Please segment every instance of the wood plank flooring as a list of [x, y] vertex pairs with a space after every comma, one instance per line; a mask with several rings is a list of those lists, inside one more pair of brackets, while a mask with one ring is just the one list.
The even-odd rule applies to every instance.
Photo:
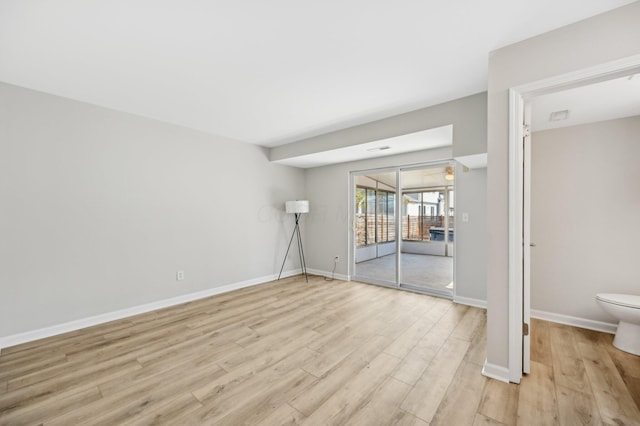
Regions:
[[556, 425], [640, 425], [640, 358], [618, 351], [610, 345], [613, 336], [540, 321], [532, 322], [532, 372], [519, 386], [490, 380], [480, 374], [485, 355], [486, 321], [485, 311], [431, 297], [352, 282], [293, 277], [9, 348], [0, 351], [0, 425], [144, 425], [148, 424], [283, 425]]

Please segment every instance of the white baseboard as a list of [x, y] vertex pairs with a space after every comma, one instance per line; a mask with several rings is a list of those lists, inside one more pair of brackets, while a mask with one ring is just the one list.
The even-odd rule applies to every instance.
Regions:
[[[331, 272], [307, 268], [307, 272], [310, 274], [327, 277], [328, 278], [332, 278], [332, 274]], [[333, 274], [333, 278], [338, 280], [349, 281], [350, 281], [350, 277], [346, 275], [335, 273], [337, 274]]]
[[[26, 332], [8, 336], [0, 337], [0, 349], [72, 331], [140, 314], [173, 306], [216, 295], [252, 286], [276, 280], [279, 276], [275, 274], [204, 290], [158, 301], [93, 316]], [[283, 272], [282, 277], [287, 277], [301, 274], [301, 269]]]
[[454, 303], [456, 303], [470, 306], [485, 309], [487, 309], [487, 301], [485, 300], [470, 298], [458, 296], [454, 295], [453, 300]]
[[481, 373], [485, 376], [502, 382], [509, 383], [509, 372], [508, 368], [488, 363], [486, 359]]
[[539, 319], [586, 329], [613, 334], [615, 334], [617, 329], [617, 324], [608, 323], [604, 322], [581, 318], [560, 314], [537, 310], [531, 310], [531, 317]]

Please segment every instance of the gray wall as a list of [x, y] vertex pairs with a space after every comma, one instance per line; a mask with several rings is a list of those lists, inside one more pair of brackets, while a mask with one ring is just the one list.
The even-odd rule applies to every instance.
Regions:
[[322, 271], [331, 271], [333, 267], [334, 257], [338, 256], [343, 260], [336, 268], [336, 273], [343, 275], [348, 275], [348, 264], [349, 244], [348, 239], [349, 229], [349, 204], [352, 202], [349, 197], [349, 186], [350, 172], [357, 171], [450, 159], [451, 155], [451, 148], [449, 147], [375, 159], [344, 163], [309, 169], [306, 172], [306, 192], [311, 204], [311, 211], [304, 223], [305, 253], [310, 268]]
[[[456, 272], [455, 278], [456, 286], [456, 296], [486, 302], [487, 231], [486, 226], [487, 217], [486, 188], [487, 168], [482, 168], [465, 171], [461, 165], [457, 163], [455, 175], [456, 206], [455, 236]], [[462, 219], [462, 213], [468, 213], [469, 221], [465, 223]]]
[[[344, 277], [348, 277], [349, 233], [349, 172], [380, 168], [402, 166], [440, 160], [449, 160], [455, 157], [486, 153], [487, 99], [485, 92], [426, 108], [273, 148], [270, 157], [274, 161], [382, 139], [446, 125], [453, 124], [453, 146], [407, 154], [306, 169], [306, 192], [311, 204], [311, 213], [303, 218], [303, 229], [308, 268], [325, 272], [333, 270], [335, 255], [343, 260], [336, 266], [336, 273]], [[470, 221], [460, 229], [456, 229], [456, 274], [457, 296], [478, 300], [482, 305], [486, 298], [486, 171], [474, 171], [464, 176], [456, 175], [456, 191], [461, 191], [462, 195], [456, 195], [456, 203], [470, 213]], [[456, 223], [461, 223], [461, 219], [457, 216]]]
[[488, 203], [488, 300], [487, 363], [498, 367], [508, 368], [508, 130], [508, 88], [525, 84], [636, 55], [640, 52], [640, 1], [629, 5], [492, 52], [489, 59], [488, 126], [488, 173], [487, 177]]
[[[305, 219], [304, 232], [307, 243], [305, 247], [309, 268], [321, 271], [332, 271], [334, 257], [339, 256], [343, 261], [336, 267], [336, 273], [347, 276], [348, 272], [349, 194], [349, 172], [415, 164], [486, 152], [486, 93], [476, 95], [325, 135], [273, 149], [270, 157], [275, 160], [379, 139], [427, 129], [432, 127], [453, 124], [453, 146], [407, 154], [308, 169], [306, 173], [306, 192], [312, 206], [310, 214]], [[456, 230], [456, 297], [486, 301], [486, 169], [479, 169], [465, 173], [459, 168], [456, 177], [456, 224], [462, 224], [459, 214], [464, 211], [469, 213], [470, 221]]]
[[595, 294], [601, 292], [639, 294], [640, 278], [637, 267], [640, 236], [640, 224], [637, 220], [640, 209], [640, 170], [637, 166], [637, 160], [640, 156], [640, 117], [636, 117], [532, 133], [531, 239], [536, 243], [531, 256], [531, 307], [538, 310], [592, 320], [616, 323], [615, 319], [606, 314], [596, 303]]
[[[304, 224], [305, 251], [310, 268], [322, 271], [332, 271], [334, 257], [339, 256], [343, 261], [336, 267], [336, 273], [348, 276], [349, 222], [349, 172], [451, 159], [451, 148], [442, 148], [415, 153], [308, 169], [306, 175], [307, 192], [312, 208]], [[456, 243], [455, 276], [456, 280], [455, 297], [474, 300], [460, 300], [466, 302], [478, 301], [481, 305], [486, 299], [486, 169], [475, 169], [464, 173], [461, 166], [457, 165], [455, 186], [456, 194]], [[469, 212], [469, 222], [463, 223], [461, 217], [462, 212]]]
[[[0, 321], [0, 337], [23, 332], [206, 289], [278, 273], [293, 223], [282, 213], [284, 201], [304, 197], [304, 171], [270, 163], [264, 149], [162, 123], [0, 83]], [[175, 276], [177, 269], [185, 270], [185, 280], [177, 283]], [[287, 269], [298, 267], [294, 262]]]

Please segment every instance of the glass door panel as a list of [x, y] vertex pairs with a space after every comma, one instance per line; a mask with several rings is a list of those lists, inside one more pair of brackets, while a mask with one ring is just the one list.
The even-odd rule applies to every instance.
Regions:
[[453, 165], [441, 164], [410, 169], [397, 168], [391, 171], [372, 171], [353, 174], [354, 213], [353, 224], [354, 257], [353, 272], [354, 280], [406, 289], [448, 297], [453, 296], [454, 192]]
[[354, 224], [355, 232], [355, 263], [354, 278], [373, 283], [391, 286], [397, 286], [396, 260], [397, 244], [395, 236], [396, 219], [395, 215], [396, 191], [396, 172], [381, 172], [375, 173], [359, 174], [354, 176], [355, 192]]
[[400, 287], [448, 296], [453, 296], [453, 241], [454, 237], [453, 218], [453, 177], [452, 168], [449, 164], [417, 169], [402, 170], [400, 175], [402, 204], [402, 238], [400, 258]]

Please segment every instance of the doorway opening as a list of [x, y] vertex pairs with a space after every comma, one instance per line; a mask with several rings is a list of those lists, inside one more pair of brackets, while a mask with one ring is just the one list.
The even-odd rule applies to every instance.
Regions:
[[[530, 266], [532, 241], [530, 231], [531, 212], [530, 208], [531, 156], [530, 151], [531, 115], [536, 113], [530, 109], [532, 101], [540, 96], [558, 93], [569, 89], [584, 87], [598, 83], [638, 74], [640, 70], [640, 57], [632, 58], [605, 64], [573, 73], [517, 87], [510, 90], [509, 148], [509, 312], [509, 381], [519, 383], [523, 374], [530, 371], [530, 342], [529, 329], [531, 304], [530, 299]], [[560, 111], [565, 117], [567, 111]]]
[[354, 251], [353, 278], [358, 281], [409, 290], [449, 298], [453, 298], [454, 275], [455, 201], [453, 162], [352, 173]]

